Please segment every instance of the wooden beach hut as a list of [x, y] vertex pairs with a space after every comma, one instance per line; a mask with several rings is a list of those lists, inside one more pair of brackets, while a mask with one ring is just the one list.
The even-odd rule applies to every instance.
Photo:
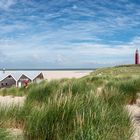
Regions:
[[12, 75], [9, 75], [7, 76], [3, 79], [0, 81], [0, 88], [9, 88], [13, 86], [16, 86], [16, 81]]

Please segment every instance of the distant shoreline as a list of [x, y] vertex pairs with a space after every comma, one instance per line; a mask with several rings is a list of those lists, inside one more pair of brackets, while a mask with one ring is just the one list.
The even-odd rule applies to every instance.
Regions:
[[0, 69], [0, 71], [72, 71], [85, 70], [95, 70], [98, 68], [64, 68], [62, 69]]

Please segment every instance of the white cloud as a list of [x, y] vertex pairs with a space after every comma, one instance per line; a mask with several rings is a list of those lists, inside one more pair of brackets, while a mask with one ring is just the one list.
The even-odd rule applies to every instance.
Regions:
[[[139, 13], [139, 7], [131, 2], [127, 4], [127, 0], [119, 0], [115, 3], [116, 9], [111, 8], [111, 5], [114, 5], [114, 2], [110, 0], [109, 2], [106, 0], [98, 1], [87, 0], [85, 5], [85, 1], [67, 0], [67, 2], [71, 2], [73, 3], [69, 6], [61, 0], [58, 3], [57, 0], [48, 1], [46, 5], [39, 2], [24, 0], [23, 8], [21, 4], [21, 9], [15, 7], [13, 10], [11, 7], [18, 2], [22, 2], [22, 0], [0, 0], [0, 9], [6, 10], [0, 16], [0, 48], [6, 58], [6, 63], [11, 62], [18, 64], [23, 61], [30, 61], [30, 64], [40, 63], [44, 64], [48, 63], [59, 64], [70, 66], [75, 66], [79, 65], [84, 66], [93, 64], [102, 65], [123, 63], [132, 62], [134, 53], [136, 48], [140, 47], [139, 27], [137, 32], [133, 32], [133, 30], [140, 25]], [[124, 33], [126, 39], [121, 39]], [[127, 41], [127, 35], [127, 33], [129, 38]], [[105, 62], [101, 61], [103, 58]], [[123, 4], [118, 3], [121, 1]], [[61, 5], [58, 9], [58, 5]], [[130, 38], [129, 35], [129, 30], [130, 32]], [[133, 41], [128, 41], [130, 39]], [[117, 35], [119, 36], [117, 39]]]
[[1, 35], [2, 33], [5, 34], [10, 32], [14, 32], [17, 31], [15, 32], [25, 30], [29, 27], [25, 24], [23, 23], [14, 23], [16, 24], [11, 25], [13, 24], [9, 25], [6, 25], [0, 26]]
[[[15, 44], [8, 46], [1, 45], [0, 47], [4, 46], [3, 52], [8, 54], [6, 56], [7, 60], [12, 61], [14, 60], [15, 64], [16, 63], [20, 61], [27, 61], [27, 65], [30, 61], [30, 63], [35, 63], [35, 61], [38, 65], [40, 62], [45, 64], [46, 63], [51, 63], [59, 65], [59, 64], [65, 66], [79, 66], [79, 65], [83, 66], [87, 65], [89, 66], [94, 64], [99, 65], [107, 65], [124, 64], [133, 63], [135, 50], [137, 48], [139, 48], [140, 44], [140, 38], [138, 36], [128, 43], [117, 45], [112, 46], [107, 44], [87, 44], [83, 43], [83, 44], [80, 43], [73, 46], [72, 47], [69, 43], [69, 46], [61, 45], [62, 49], [63, 47], [64, 49], [59, 50], [55, 50], [55, 46], [53, 50], [50, 50], [48, 46], [39, 48], [39, 47], [32, 49], [34, 48], [27, 48], [29, 49], [24, 48], [24, 44], [20, 45], [15, 43]], [[7, 52], [7, 48], [8, 50], [10, 48], [8, 47], [13, 48], [10, 52]], [[71, 47], [71, 49], [65, 49], [65, 46], [66, 47]], [[28, 44], [31, 45], [32, 43]]]
[[78, 8], [78, 6], [77, 5], [73, 5], [72, 8], [73, 10], [74, 8], [74, 10]]
[[16, 3], [17, 0], [1, 0], [0, 3], [0, 9], [7, 10]]

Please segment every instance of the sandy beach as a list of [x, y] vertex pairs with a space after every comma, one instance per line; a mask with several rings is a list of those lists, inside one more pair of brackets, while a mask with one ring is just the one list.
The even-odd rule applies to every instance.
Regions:
[[44, 77], [48, 80], [56, 79], [67, 78], [79, 78], [87, 75], [91, 73], [93, 71], [89, 70], [82, 70], [80, 71], [43, 71]]

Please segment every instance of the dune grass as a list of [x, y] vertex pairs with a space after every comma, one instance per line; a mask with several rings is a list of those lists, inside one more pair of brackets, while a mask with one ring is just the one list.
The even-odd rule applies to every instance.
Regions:
[[[4, 89], [0, 90], [0, 95], [9, 95], [9, 93], [14, 93], [13, 96], [27, 96], [24, 106], [12, 106], [8, 108], [0, 107], [0, 128], [4, 129], [9, 128], [18, 128], [23, 130], [24, 140], [91, 140], [130, 140], [132, 136], [134, 131], [132, 126], [130, 117], [124, 108], [125, 105], [127, 105], [130, 99], [136, 98], [136, 93], [140, 91], [140, 77], [136, 74], [140, 74], [136, 68], [116, 67], [115, 68], [101, 69], [94, 72], [89, 75], [82, 78], [76, 79], [71, 79], [53, 80], [49, 82], [43, 82], [39, 84], [31, 84], [28, 89], [18, 89], [13, 87], [10, 89]], [[99, 96], [97, 96], [99, 87], [102, 87]], [[135, 70], [137, 73], [134, 73]]]
[[0, 128], [0, 140], [15, 140], [13, 139], [12, 138], [8, 132], [9, 131], [7, 131], [4, 129]]
[[[50, 86], [46, 86], [48, 83], [35, 87], [39, 90], [30, 89], [29, 95], [27, 99], [26, 104], [30, 104], [32, 109], [31, 108], [30, 114], [25, 121], [26, 122], [25, 129], [25, 133], [26, 137], [30, 140], [34, 139], [37, 140], [46, 140], [44, 139], [53, 140], [61, 140], [66, 139], [70, 140], [83, 139], [92, 140], [90, 139], [100, 140], [104, 139], [105, 140], [112, 139], [110, 140], [123, 139], [130, 140], [132, 133], [132, 128], [130, 118], [126, 112], [125, 113], [124, 107], [127, 103], [125, 98], [125, 94], [115, 87], [110, 86], [106, 86], [102, 92], [99, 97], [96, 97], [96, 88], [101, 84], [106, 84], [105, 78], [101, 79], [103, 80], [101, 83], [99, 78], [90, 76], [83, 79], [73, 79], [69, 81], [62, 81], [64, 82], [56, 81], [49, 82]], [[55, 89], [49, 88], [51, 94], [47, 94], [48, 87], [55, 84], [58, 85], [57, 82], [59, 82], [60, 86], [55, 86]], [[43, 104], [39, 102], [42, 100]]]
[[[78, 140], [76, 139], [83, 140], [106, 140], [110, 139], [113, 140], [120, 139], [124, 139], [129, 140], [132, 134], [131, 124], [130, 122], [130, 118], [127, 114], [123, 108], [123, 104], [116, 103], [119, 101], [120, 97], [117, 98], [114, 93], [108, 97], [98, 98], [95, 97], [90, 93], [79, 95], [72, 95], [72, 92], [67, 95], [61, 96], [55, 96], [52, 98], [48, 98], [48, 102], [40, 108], [33, 108], [30, 113], [30, 117], [27, 118], [27, 124], [25, 128], [25, 134], [29, 140], [58, 140], [66, 140], [64, 139], [73, 140]], [[118, 94], [120, 93], [115, 93]]]
[[28, 89], [26, 89], [22, 87], [23, 88], [19, 88], [12, 86], [14, 87], [8, 88], [4, 88], [0, 89], [0, 95], [3, 96], [22, 96], [26, 95], [26, 94], [28, 91]]
[[[130, 118], [124, 109], [124, 105], [125, 95], [120, 92], [117, 88], [107, 87], [102, 91], [101, 96], [96, 97], [95, 95], [97, 86], [100, 81], [95, 77], [90, 77], [82, 79], [62, 80], [57, 80], [45, 83], [42, 83], [34, 87], [30, 88], [28, 96], [24, 106], [20, 107], [16, 106], [12, 106], [8, 108], [2, 108], [1, 106], [0, 112], [1, 128], [18, 128], [23, 129], [24, 135], [25, 140], [66, 140], [64, 139], [73, 140], [106, 140], [110, 139], [112, 140], [121, 139], [130, 140], [132, 133], [132, 128]], [[94, 86], [94, 80], [96, 80], [96, 84]], [[105, 83], [102, 80], [101, 84]]]

